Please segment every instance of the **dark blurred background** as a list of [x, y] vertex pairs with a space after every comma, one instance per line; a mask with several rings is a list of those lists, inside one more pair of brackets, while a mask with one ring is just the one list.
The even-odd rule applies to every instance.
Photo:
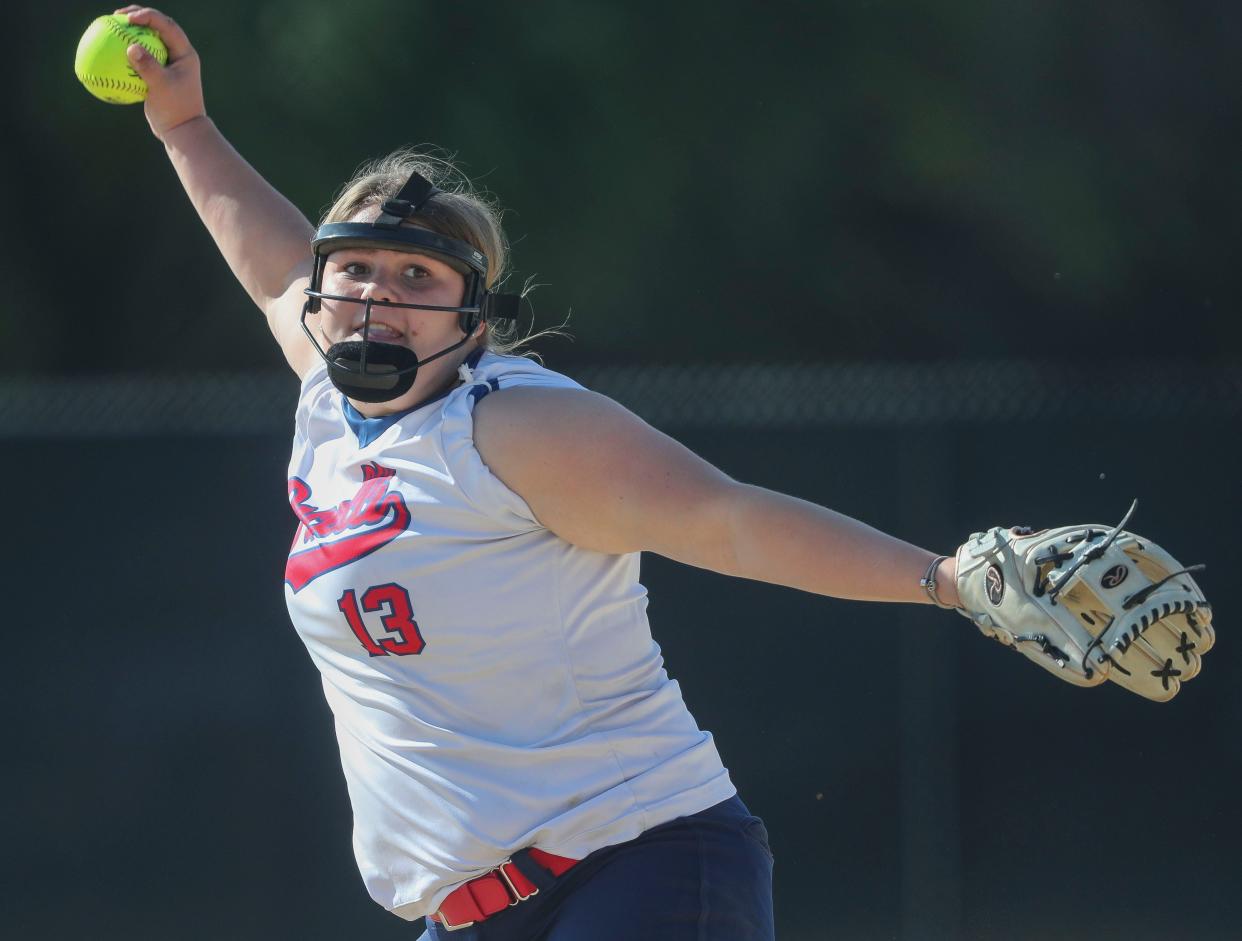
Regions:
[[[698, 720], [713, 731], [748, 804], [768, 821], [775, 853], [780, 938], [1237, 938], [1242, 918], [1234, 857], [1242, 833], [1239, 668], [1227, 588], [1242, 561], [1235, 544], [1242, 350], [1237, 292], [1242, 6], [1220, 2], [599, 3], [217, 2], [170, 7], [202, 54], [209, 114], [244, 155], [314, 221], [358, 163], [407, 144], [435, 144], [502, 200], [518, 278], [535, 277], [535, 326], [568, 322], [574, 338], [543, 343], [546, 363], [614, 396], [736, 476], [824, 503], [940, 552], [993, 523], [1113, 522], [1139, 497], [1134, 526], [1188, 563], [1203, 561], [1221, 638], [1202, 675], [1166, 706], [1112, 688], [1076, 691], [984, 640], [962, 619], [928, 609], [850, 603], [740, 582], [646, 558], [653, 628]], [[3, 159], [10, 183], [0, 316], [0, 475], [15, 536], [6, 546], [8, 754], [3, 785], [5, 935], [18, 938], [401, 938], [419, 933], [369, 902], [353, 864], [346, 794], [317, 677], [285, 616], [279, 578], [294, 523], [283, 494], [295, 380], [191, 209], [139, 108], [103, 105], [78, 86], [71, 67], [79, 33], [106, 8], [61, 2], [17, 10]]]

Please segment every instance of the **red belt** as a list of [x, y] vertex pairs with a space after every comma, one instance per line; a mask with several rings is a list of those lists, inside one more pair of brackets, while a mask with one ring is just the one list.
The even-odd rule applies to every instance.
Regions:
[[[443, 900], [438, 911], [428, 917], [441, 924], [449, 931], [457, 930], [488, 919], [497, 913], [538, 893], [538, 889], [516, 866], [509, 858], [494, 869], [459, 886]], [[535, 848], [531, 848], [527, 851], [529, 858], [555, 876], [559, 876], [577, 864], [579, 860], [554, 855]]]

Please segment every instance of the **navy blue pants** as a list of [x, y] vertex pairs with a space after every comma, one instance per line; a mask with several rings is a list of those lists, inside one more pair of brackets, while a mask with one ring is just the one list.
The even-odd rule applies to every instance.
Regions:
[[736, 796], [702, 812], [652, 828], [631, 841], [596, 851], [533, 897], [471, 927], [450, 932], [430, 920], [421, 941], [774, 941], [772, 894], [772, 859], [765, 825]]

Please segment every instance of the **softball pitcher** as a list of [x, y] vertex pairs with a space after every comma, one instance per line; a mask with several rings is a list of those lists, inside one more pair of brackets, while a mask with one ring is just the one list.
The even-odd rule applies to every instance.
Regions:
[[648, 551], [710, 570], [844, 598], [957, 606], [956, 559], [925, 551], [822, 507], [734, 481], [608, 399], [519, 355], [508, 331], [518, 299], [500, 291], [508, 250], [495, 210], [441, 164], [401, 152], [367, 166], [346, 184], [319, 227], [313, 225], [235, 152], [205, 113], [197, 54], [173, 19], [147, 7], [118, 10], [159, 32], [170, 52], [166, 67], [133, 46], [130, 59], [151, 90], [144, 108], [193, 205], [301, 381], [287, 486], [296, 524], [284, 585], [291, 619], [323, 677], [354, 815], [354, 852], [372, 898], [402, 918], [423, 921], [429, 936], [524, 941], [772, 939], [771, 854], [764, 825], [739, 798], [709, 733], [698, 728], [649, 633], [638, 553]]

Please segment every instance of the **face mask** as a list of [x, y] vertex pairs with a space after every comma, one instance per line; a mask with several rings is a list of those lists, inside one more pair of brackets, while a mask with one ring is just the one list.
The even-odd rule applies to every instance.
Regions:
[[[472, 245], [422, 228], [402, 225], [440, 191], [415, 171], [394, 198], [384, 202], [377, 220], [371, 223], [331, 223], [320, 226], [312, 240], [314, 264], [301, 319], [302, 328], [327, 366], [330, 380], [346, 397], [369, 403], [387, 402], [401, 396], [414, 385], [418, 368], [463, 346], [483, 322], [517, 317], [519, 295], [493, 293], [485, 289], [489, 259]], [[466, 286], [462, 306], [417, 305], [325, 294], [322, 290], [326, 257], [336, 250], [353, 247], [401, 251], [431, 256], [453, 267], [465, 276]], [[457, 314], [463, 339], [421, 360], [411, 349], [366, 338], [372, 311], [375, 306], [440, 311]], [[319, 313], [322, 299], [365, 305], [362, 340], [337, 343], [324, 350], [307, 324], [307, 317]]]

